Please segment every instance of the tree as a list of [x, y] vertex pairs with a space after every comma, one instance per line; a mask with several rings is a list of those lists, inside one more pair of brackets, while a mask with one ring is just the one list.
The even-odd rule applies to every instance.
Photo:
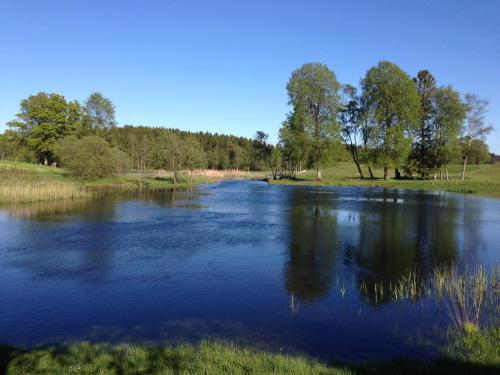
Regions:
[[273, 148], [273, 149], [271, 153], [270, 160], [270, 164], [272, 175], [275, 180], [278, 178], [278, 173], [282, 165], [282, 154], [281, 149], [279, 145], [278, 145]]
[[308, 136], [304, 128], [304, 124], [300, 120], [301, 117], [297, 110], [287, 115], [287, 119], [282, 124], [282, 126], [279, 131], [279, 135], [280, 145], [282, 149], [282, 154], [286, 162], [289, 172], [293, 177], [294, 171], [301, 171], [303, 164], [307, 159], [310, 147], [309, 148]]
[[337, 114], [339, 110], [340, 104], [339, 90], [340, 86], [334, 73], [326, 65], [317, 63], [309, 63], [303, 65], [298, 69], [293, 71], [290, 79], [287, 85], [287, 89], [289, 98], [289, 104], [293, 106], [293, 112], [297, 120], [303, 122], [303, 127], [308, 135], [313, 154], [313, 163], [317, 173], [317, 180], [321, 180], [321, 176], [320, 165], [324, 158], [328, 143], [337, 140], [339, 135], [339, 130], [337, 122]]
[[474, 94], [469, 93], [465, 95], [465, 103], [467, 112], [464, 130], [464, 142], [465, 146], [463, 162], [463, 167], [461, 179], [464, 180], [465, 178], [466, 167], [468, 160], [473, 140], [483, 139], [485, 135], [489, 133], [493, 130], [493, 125], [485, 125], [485, 116], [488, 111], [489, 101], [481, 98]]
[[419, 123], [419, 127], [416, 133], [416, 140], [415, 144], [418, 162], [418, 166], [417, 170], [423, 179], [435, 165], [435, 159], [433, 141], [434, 136], [433, 131], [433, 127], [431, 123], [434, 109], [434, 96], [437, 89], [436, 85], [436, 81], [433, 75], [428, 70], [421, 70], [414, 79], [420, 99]]
[[26, 145], [36, 153], [37, 160], [46, 164], [54, 161], [54, 149], [58, 140], [66, 136], [76, 133], [81, 124], [82, 114], [80, 105], [75, 101], [67, 102], [62, 95], [41, 92], [21, 101], [20, 107], [20, 111], [17, 115], [17, 119], [9, 122], [7, 125], [16, 130], [22, 143]]
[[110, 147], [108, 143], [103, 138], [96, 136], [89, 136], [79, 139], [75, 136], [69, 136], [59, 141], [56, 147], [56, 153], [62, 165], [70, 171], [72, 175], [81, 180], [93, 180], [110, 176], [119, 176], [125, 171], [129, 164], [128, 158], [122, 151]]
[[[268, 139], [268, 134], [262, 131], [257, 131], [254, 137], [253, 145], [254, 155], [254, 169], [262, 169], [266, 168], [272, 150], [272, 146], [267, 143]], [[258, 166], [259, 162], [261, 162], [263, 166]]]
[[[433, 99], [434, 107], [432, 117], [430, 121], [434, 135], [433, 141], [434, 149], [434, 166], [440, 169], [444, 166], [447, 180], [449, 179], [447, 165], [459, 148], [458, 140], [465, 116], [465, 108], [460, 98], [459, 93], [454, 90], [451, 86], [436, 88]], [[440, 173], [440, 178], [442, 178], [442, 173]]]
[[477, 139], [472, 141], [469, 151], [469, 160], [473, 163], [477, 165], [487, 163], [492, 161], [492, 155], [490, 154], [488, 145], [481, 139]]
[[178, 173], [182, 167], [183, 159], [181, 139], [178, 135], [172, 132], [163, 135], [158, 139], [156, 147], [156, 157], [158, 164], [166, 170], [172, 171], [173, 175], [173, 181], [176, 185], [178, 181]]
[[193, 184], [193, 171], [196, 169], [203, 168], [205, 165], [205, 154], [202, 149], [200, 143], [196, 139], [192, 137], [188, 137], [182, 141], [182, 166], [190, 171], [190, 183]]
[[99, 92], [93, 92], [86, 100], [84, 104], [84, 111], [86, 118], [87, 125], [91, 130], [99, 131], [116, 126], [115, 113], [115, 108], [111, 100], [106, 98]]
[[387, 61], [381, 61], [378, 65], [369, 69], [362, 81], [363, 97], [369, 119], [375, 125], [371, 136], [372, 146], [377, 149], [378, 157], [384, 168], [384, 179], [388, 179], [388, 166], [395, 167], [395, 177], [399, 178], [400, 174], [398, 168], [406, 159], [409, 153], [411, 145], [411, 140], [409, 136], [418, 121], [419, 107], [419, 97], [415, 84], [409, 76], [395, 64]]
[[363, 173], [361, 167], [360, 145], [363, 137], [363, 129], [361, 100], [357, 93], [356, 88], [350, 85], [344, 85], [342, 89], [342, 108], [339, 113], [339, 119], [342, 130], [342, 139], [350, 154], [358, 170], [359, 177], [363, 178]]

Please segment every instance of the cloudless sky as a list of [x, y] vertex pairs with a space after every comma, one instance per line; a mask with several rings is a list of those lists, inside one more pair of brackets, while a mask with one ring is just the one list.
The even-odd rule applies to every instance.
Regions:
[[215, 1], [179, 1], [0, 0], [0, 131], [5, 130], [5, 123], [15, 117], [22, 99], [42, 91], [59, 93], [70, 99], [82, 101], [93, 91], [100, 91], [115, 102], [119, 124], [173, 127], [193, 131], [204, 130], [252, 137], [257, 129], [269, 132], [271, 141], [276, 142], [279, 128], [288, 110], [285, 86], [291, 71], [306, 62], [323, 62], [335, 72], [339, 81], [358, 85], [366, 70], [382, 59], [393, 61], [413, 77], [421, 69], [429, 69], [441, 84], [452, 84], [460, 93], [473, 92], [491, 101], [488, 120], [499, 129], [487, 138], [492, 151], [500, 154], [500, 0], [371, 1]]

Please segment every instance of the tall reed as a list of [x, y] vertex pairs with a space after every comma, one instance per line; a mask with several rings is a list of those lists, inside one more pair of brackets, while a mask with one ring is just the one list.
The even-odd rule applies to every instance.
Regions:
[[17, 182], [10, 184], [0, 184], [0, 203], [6, 203], [29, 202], [45, 201], [49, 200], [66, 199], [81, 198], [90, 197], [92, 194], [80, 188], [79, 184], [59, 182], [38, 182], [34, 183], [30, 182], [24, 183]]

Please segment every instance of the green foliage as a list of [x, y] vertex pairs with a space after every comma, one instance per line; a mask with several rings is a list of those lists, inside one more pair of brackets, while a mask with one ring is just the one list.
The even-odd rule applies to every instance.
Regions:
[[122, 151], [110, 147], [108, 143], [100, 137], [96, 136], [89, 136], [79, 139], [74, 136], [63, 138], [56, 146], [56, 153], [60, 160], [62, 165], [68, 169], [72, 175], [81, 180], [94, 180], [109, 176], [118, 176], [125, 172], [128, 165], [128, 158]]
[[[482, 139], [476, 139], [471, 141], [470, 149], [468, 150], [469, 154], [469, 160], [473, 163], [477, 165], [491, 162], [491, 157], [488, 146]], [[466, 149], [466, 145], [462, 143], [462, 156], [465, 156]]]
[[8, 123], [9, 126], [17, 130], [20, 142], [28, 146], [35, 151], [38, 161], [46, 164], [53, 161], [55, 146], [58, 140], [66, 136], [76, 133], [81, 126], [81, 108], [77, 101], [67, 102], [62, 95], [41, 92], [36, 95], [31, 96], [21, 102], [20, 111], [17, 115], [17, 119]]
[[451, 331], [448, 345], [444, 348], [443, 353], [452, 359], [457, 359], [471, 363], [482, 364], [487, 364], [495, 366], [500, 366], [500, 327], [495, 327], [479, 330], [475, 325], [464, 330]]
[[311, 147], [313, 163], [317, 170], [317, 178], [321, 179], [319, 167], [324, 160], [326, 152], [331, 142], [339, 141], [339, 129], [337, 121], [337, 114], [340, 108], [339, 84], [334, 73], [326, 65], [317, 63], [309, 63], [303, 65], [298, 69], [293, 71], [290, 79], [287, 85], [287, 89], [289, 98], [289, 103], [293, 108], [293, 121], [297, 121], [301, 125], [294, 127], [290, 127], [290, 130], [296, 130], [298, 134], [305, 132], [308, 136], [307, 140]]
[[409, 76], [396, 65], [387, 61], [381, 61], [378, 65], [369, 69], [362, 81], [363, 99], [369, 120], [373, 127], [370, 139], [371, 146], [376, 150], [377, 161], [384, 166], [384, 178], [387, 178], [387, 167], [397, 167], [403, 165], [410, 151], [412, 140], [409, 135], [414, 131], [419, 118], [420, 104], [419, 96], [415, 85]]
[[419, 123], [419, 127], [416, 131], [415, 136], [414, 151], [415, 153], [414, 158], [417, 162], [415, 163], [419, 174], [423, 177], [428, 175], [435, 165], [434, 154], [434, 128], [432, 124], [432, 120], [434, 109], [434, 97], [437, 89], [436, 85], [436, 81], [433, 75], [428, 70], [421, 70], [414, 79], [420, 99]]
[[459, 151], [459, 137], [465, 116], [465, 108], [458, 93], [450, 86], [438, 88], [434, 95], [435, 106], [433, 120], [435, 150], [434, 154], [435, 156], [434, 167], [437, 168], [448, 164]]

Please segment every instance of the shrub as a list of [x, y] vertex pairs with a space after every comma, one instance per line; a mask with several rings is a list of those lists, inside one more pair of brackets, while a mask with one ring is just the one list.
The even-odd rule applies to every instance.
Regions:
[[110, 147], [106, 140], [97, 136], [89, 136], [79, 139], [73, 136], [69, 136], [58, 142], [56, 149], [56, 154], [61, 162], [61, 165], [67, 168], [71, 174], [81, 180], [93, 180], [110, 176], [118, 176], [124, 173], [129, 164], [127, 156], [121, 150], [115, 149]]

